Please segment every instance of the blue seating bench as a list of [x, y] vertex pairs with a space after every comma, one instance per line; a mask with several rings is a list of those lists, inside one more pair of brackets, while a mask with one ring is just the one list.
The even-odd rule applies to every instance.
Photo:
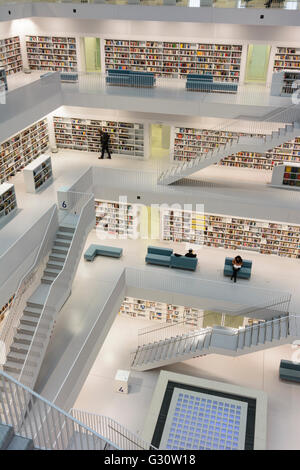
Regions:
[[[243, 265], [239, 270], [237, 274], [237, 278], [250, 279], [251, 275], [252, 263], [252, 261], [248, 260], [243, 260]], [[232, 262], [234, 258], [226, 257], [225, 259], [224, 272], [224, 276], [229, 276], [231, 277], [233, 273]]]
[[60, 75], [60, 80], [63, 82], [70, 82], [68, 83], [77, 82], [78, 80], [78, 73], [74, 72], [61, 72]]
[[128, 70], [108, 69], [108, 74], [106, 77], [106, 83], [110, 85], [126, 86], [141, 87], [153, 87], [155, 84], [155, 78], [153, 73], [149, 72], [139, 72]]
[[236, 93], [238, 89], [238, 84], [225, 82], [214, 82], [212, 74], [187, 74], [186, 89], [189, 91], [217, 92]]
[[173, 249], [164, 248], [151, 246], [148, 246], [147, 252], [145, 260], [147, 264], [152, 264], [170, 267], [175, 268], [185, 269], [195, 271], [197, 266], [198, 260], [197, 258], [193, 258], [182, 256], [177, 258], [173, 253]]
[[112, 257], [119, 258], [120, 258], [123, 252], [122, 248], [93, 244], [89, 246], [89, 247], [84, 254], [84, 259], [88, 261], [93, 261], [95, 257], [99, 255]]
[[281, 360], [280, 365], [279, 371], [279, 375], [280, 379], [285, 380], [296, 382], [300, 382], [300, 364], [291, 361], [285, 360]]

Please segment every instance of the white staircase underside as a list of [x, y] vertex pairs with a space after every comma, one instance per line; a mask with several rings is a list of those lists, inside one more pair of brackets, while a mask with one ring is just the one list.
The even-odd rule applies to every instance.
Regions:
[[158, 180], [158, 184], [171, 184], [181, 179], [189, 176], [202, 169], [219, 162], [224, 158], [239, 152], [246, 152], [263, 153], [293, 139], [299, 135], [300, 131], [300, 123], [296, 122], [293, 124], [289, 124], [282, 128], [265, 137], [258, 138], [256, 137], [241, 137], [236, 141], [232, 141], [223, 146], [217, 147], [212, 151], [198, 157], [188, 162], [185, 162], [168, 169], [161, 173]]

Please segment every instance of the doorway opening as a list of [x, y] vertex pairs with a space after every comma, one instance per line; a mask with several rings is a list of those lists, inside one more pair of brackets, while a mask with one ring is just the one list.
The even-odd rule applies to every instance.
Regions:
[[247, 61], [246, 70], [245, 82], [256, 83], [266, 83], [267, 79], [268, 69], [270, 56], [271, 46], [267, 45], [256, 45], [250, 44], [248, 47]]
[[170, 146], [170, 138], [171, 130], [170, 126], [162, 124], [150, 124], [150, 158], [160, 160], [169, 158]]
[[84, 37], [83, 40], [84, 48], [85, 62], [85, 66], [86, 72], [95, 73], [101, 73], [101, 65], [100, 42], [100, 38], [90, 37]]

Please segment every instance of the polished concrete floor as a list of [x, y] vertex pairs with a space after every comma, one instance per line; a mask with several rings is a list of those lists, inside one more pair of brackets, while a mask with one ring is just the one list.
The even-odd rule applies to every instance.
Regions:
[[[62, 383], [76, 356], [80, 351], [99, 313], [99, 308], [106, 301], [117, 278], [124, 265], [143, 267], [146, 248], [151, 240], [110, 240], [105, 243], [124, 247], [124, 255], [121, 261], [99, 258], [91, 265], [81, 259], [73, 286], [72, 294], [61, 311], [55, 329], [56, 333], [49, 346], [39, 379], [37, 390], [47, 398], [53, 399], [57, 393], [58, 384]], [[269, 396], [268, 449], [300, 448], [297, 432], [300, 411], [297, 385], [278, 382], [278, 368], [281, 357], [290, 359], [295, 350], [289, 345], [236, 358], [213, 355], [169, 366], [169, 370], [265, 390]], [[125, 396], [113, 393], [113, 380], [117, 369], [129, 369], [129, 354], [136, 346], [137, 330], [147, 324], [118, 316], [79, 394], [74, 407], [112, 417], [134, 432], [141, 432], [149, 403], [156, 383], [158, 372], [132, 373], [131, 392]], [[153, 174], [157, 168], [157, 159], [151, 159], [147, 161], [127, 159], [122, 157], [99, 161], [94, 154], [69, 151], [52, 154], [54, 178], [52, 185], [36, 195], [26, 193], [21, 172], [12, 179], [22, 211], [0, 232], [18, 227], [20, 233], [47, 207], [55, 202], [57, 189], [74, 182], [87, 166], [92, 165], [109, 170], [144, 171]], [[293, 295], [292, 306], [296, 313], [300, 309], [299, 276], [299, 261], [287, 258], [271, 257], [251, 253], [254, 268], [251, 280], [234, 284], [222, 277], [223, 257], [231, 254], [230, 250], [216, 249], [206, 247], [199, 252], [199, 270], [194, 274], [200, 278], [222, 282], [232, 293], [241, 286], [289, 292]], [[259, 189], [263, 192], [269, 175], [262, 173], [254, 179], [254, 173], [214, 167], [206, 170], [206, 177], [214, 182], [225, 178], [229, 192], [240, 186], [240, 178], [243, 173], [243, 184], [239, 191], [246, 190], [254, 197]], [[286, 199], [286, 205], [298, 204], [296, 192], [274, 190], [274, 197]], [[86, 244], [99, 242], [96, 231], [91, 231]], [[162, 161], [168, 166], [168, 155], [163, 152]], [[175, 250], [183, 250], [183, 245], [170, 244]], [[249, 173], [249, 182], [245, 173]], [[293, 193], [293, 200], [288, 201]]]

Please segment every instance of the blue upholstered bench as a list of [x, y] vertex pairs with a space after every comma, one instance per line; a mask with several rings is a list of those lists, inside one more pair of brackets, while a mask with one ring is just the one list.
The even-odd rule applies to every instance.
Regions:
[[198, 263], [198, 259], [196, 258], [189, 257], [183, 256], [178, 257], [173, 254], [171, 256], [171, 260], [170, 267], [173, 268], [177, 268], [190, 270], [195, 271]]
[[291, 361], [285, 360], [281, 360], [280, 365], [279, 371], [279, 375], [280, 379], [285, 380], [296, 382], [300, 382], [300, 365], [299, 363], [295, 363]]
[[84, 259], [88, 261], [93, 261], [95, 257], [95, 256], [99, 255], [120, 258], [123, 252], [122, 248], [108, 246], [98, 245], [93, 244], [89, 246], [84, 255]]
[[186, 89], [189, 91], [195, 91], [212, 92], [216, 91], [222, 92], [233, 93], [237, 92], [238, 86], [237, 84], [224, 82], [214, 82], [212, 74], [201, 74], [203, 75], [195, 74], [187, 74]]
[[[250, 279], [251, 275], [252, 263], [252, 261], [248, 260], [243, 260], [243, 266], [239, 270], [237, 274], [237, 278]], [[233, 258], [227, 257], [225, 259], [224, 272], [224, 276], [232, 276], [233, 272], [232, 264]]]
[[145, 260], [147, 264], [153, 264], [165, 266], [169, 267], [170, 265], [170, 261], [173, 251], [174, 250], [165, 248], [150, 246], [148, 246], [147, 253]]
[[126, 86], [145, 87], [153, 87], [155, 83], [155, 78], [153, 73], [149, 72], [137, 72], [129, 70], [108, 69], [108, 74], [106, 77], [106, 83], [112, 85]]
[[60, 80], [64, 82], [70, 82], [68, 83], [77, 82], [78, 80], [78, 73], [68, 72], [61, 72], [60, 75]]

